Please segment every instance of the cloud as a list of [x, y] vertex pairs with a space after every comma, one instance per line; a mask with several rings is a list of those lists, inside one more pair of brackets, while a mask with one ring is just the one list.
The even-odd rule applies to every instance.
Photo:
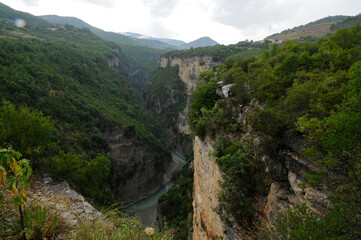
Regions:
[[361, 8], [361, 1], [357, 0], [345, 0], [341, 1], [337, 0], [304, 0], [300, 1], [296, 0], [218, 0], [215, 5], [212, 11], [212, 20], [242, 30], [249, 32], [253, 29], [261, 31], [261, 29], [266, 30], [270, 25], [275, 30], [279, 31], [283, 28], [290, 28], [313, 21], [331, 15], [347, 14], [352, 15], [358, 13], [349, 10]]
[[157, 37], [169, 36], [173, 34], [173, 31], [165, 26], [164, 25], [162, 21], [156, 20], [155, 21], [151, 21], [151, 22], [147, 27], [147, 31], [148, 31], [150, 35]]
[[158, 17], [167, 17], [172, 14], [173, 11], [180, 1], [181, 0], [143, 0], [144, 5], [150, 8], [150, 11], [153, 16]]
[[27, 6], [37, 6], [39, 2], [38, 0], [21, 0], [21, 2]]
[[108, 8], [110, 8], [114, 6], [115, 0], [76, 0], [78, 1], [90, 3], [101, 6]]
[[223, 24], [233, 26], [239, 29], [243, 29], [248, 28], [251, 26], [268, 25], [283, 21], [291, 17], [295, 1], [293, 0], [286, 1], [252, 0], [219, 0], [213, 10], [213, 20], [214, 20]]
[[[91, 3], [97, 5], [109, 8], [114, 6], [115, 0], [77, 0], [75, 1], [82, 2]], [[20, 0], [22, 3], [29, 7], [35, 6], [39, 6], [39, 0]], [[49, 2], [56, 1], [58, 0], [47, 0]]]

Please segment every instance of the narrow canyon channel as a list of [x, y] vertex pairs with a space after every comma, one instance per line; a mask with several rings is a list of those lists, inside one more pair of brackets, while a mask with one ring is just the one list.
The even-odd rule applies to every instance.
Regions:
[[187, 162], [182, 158], [178, 155], [172, 151], [172, 161], [169, 166], [163, 178], [163, 187], [155, 193], [148, 197], [136, 203], [125, 208], [126, 213], [130, 215], [137, 215], [140, 217], [141, 221], [144, 226], [150, 226], [155, 227], [158, 225], [156, 220], [157, 214], [157, 206], [159, 198], [167, 192], [173, 185], [171, 181], [172, 176], [174, 172], [181, 169]]

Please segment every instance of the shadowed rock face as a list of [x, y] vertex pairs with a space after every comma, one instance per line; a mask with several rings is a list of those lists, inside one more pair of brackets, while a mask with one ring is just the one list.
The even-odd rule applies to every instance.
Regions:
[[[213, 140], [209, 136], [202, 140], [195, 136], [194, 145], [194, 195], [193, 208], [194, 212], [193, 225], [193, 240], [199, 240], [216, 239], [217, 236], [225, 240], [244, 239], [257, 239], [256, 233], [260, 225], [269, 226], [275, 223], [276, 216], [277, 216], [286, 210], [305, 203], [311, 210], [317, 214], [321, 214], [329, 205], [327, 193], [324, 189], [318, 189], [309, 187], [302, 189], [298, 187], [298, 184], [305, 180], [305, 174], [318, 169], [318, 166], [304, 158], [300, 155], [303, 144], [302, 139], [295, 136], [285, 136], [283, 141], [285, 146], [280, 153], [285, 162], [280, 162], [265, 155], [261, 155], [261, 159], [265, 164], [268, 175], [270, 179], [268, 189], [268, 193], [264, 196], [258, 196], [254, 197], [253, 206], [255, 211], [254, 224], [250, 224], [251, 228], [245, 229], [237, 225], [230, 213], [225, 212], [223, 203], [218, 200], [218, 195], [221, 190], [220, 183], [223, 181], [222, 174], [214, 158], [211, 154], [213, 151]], [[261, 107], [256, 103], [251, 106], [242, 107], [249, 110], [238, 114], [238, 116], [248, 130], [241, 136], [236, 136], [252, 144], [256, 155], [260, 155], [260, 137], [256, 136], [251, 127], [247, 122], [247, 115], [251, 113], [254, 108]]]
[[134, 136], [124, 136], [124, 133], [122, 129], [114, 129], [103, 134], [108, 143], [110, 151], [110, 157], [112, 161], [114, 184], [114, 193], [117, 200], [125, 205], [137, 202], [153, 194], [163, 186], [163, 177], [166, 167], [171, 159], [171, 156], [167, 156], [153, 149], [149, 146], [136, 140]]

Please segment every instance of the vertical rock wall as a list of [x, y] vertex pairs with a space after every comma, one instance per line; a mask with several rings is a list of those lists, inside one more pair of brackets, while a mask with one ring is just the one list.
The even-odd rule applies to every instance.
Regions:
[[201, 72], [209, 69], [216, 65], [217, 63], [213, 61], [211, 56], [197, 56], [188, 58], [170, 57], [160, 57], [158, 60], [158, 67], [164, 68], [169, 66], [172, 67], [179, 66], [179, 77], [186, 87], [187, 103], [185, 108], [179, 113], [177, 124], [179, 132], [183, 134], [190, 135], [189, 120], [188, 115], [190, 107], [191, 99], [192, 94], [199, 82], [199, 76]]
[[105, 132], [104, 135], [109, 145], [110, 157], [112, 160], [114, 184], [114, 192], [115, 196], [120, 203], [127, 205], [141, 200], [153, 194], [163, 186], [163, 177], [166, 167], [171, 159], [171, 156], [165, 156], [161, 153], [158, 153], [148, 145], [136, 140], [134, 136], [124, 136], [123, 129], [113, 129]]
[[210, 239], [214, 239], [218, 236], [223, 238], [224, 225], [219, 215], [215, 209], [219, 206], [218, 195], [221, 190], [220, 183], [222, 179], [221, 173], [217, 164], [214, 158], [210, 156], [213, 150], [211, 142], [208, 138], [203, 142], [199, 137], [195, 137], [194, 144], [194, 196], [193, 207], [194, 211], [193, 220], [193, 231], [192, 236], [193, 240]]
[[196, 136], [194, 140], [194, 194], [193, 211], [194, 211], [192, 240], [206, 240], [221, 239], [225, 240], [248, 239], [257, 239], [257, 234], [261, 225], [266, 226], [274, 225], [276, 217], [285, 211], [301, 204], [305, 204], [316, 214], [320, 214], [326, 210], [329, 205], [328, 195], [325, 188], [314, 188], [308, 187], [302, 189], [297, 185], [305, 180], [305, 175], [313, 171], [318, 170], [318, 166], [303, 157], [301, 151], [303, 144], [302, 139], [296, 136], [284, 136], [283, 143], [284, 147], [279, 151], [281, 161], [262, 154], [260, 143], [260, 137], [255, 135], [251, 127], [247, 125], [247, 115], [254, 110], [247, 105], [246, 110], [238, 116], [242, 121], [248, 130], [243, 134], [236, 137], [253, 144], [253, 148], [256, 153], [264, 163], [266, 167], [265, 171], [269, 177], [268, 193], [263, 196], [254, 196], [253, 207], [255, 211], [255, 216], [253, 220], [246, 229], [238, 225], [231, 215], [224, 210], [224, 204], [217, 199], [221, 190], [220, 185], [222, 181], [222, 173], [215, 160], [211, 155], [213, 150], [211, 137], [207, 137], [203, 140]]

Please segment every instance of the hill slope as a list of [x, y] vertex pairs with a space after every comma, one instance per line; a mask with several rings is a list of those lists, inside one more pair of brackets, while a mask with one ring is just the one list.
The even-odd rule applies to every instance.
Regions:
[[128, 32], [126, 32], [122, 34], [128, 36], [135, 38], [142, 39], [151, 39], [160, 41], [177, 47], [183, 44], [185, 44], [185, 42], [180, 40], [171, 39], [165, 38], [158, 38], [147, 36], [141, 34]]
[[[37, 160], [40, 167], [34, 171], [47, 171], [56, 177], [66, 178], [82, 193], [98, 202], [111, 203], [115, 198], [124, 201], [136, 201], [157, 190], [162, 182], [163, 165], [167, 164], [168, 155], [164, 148], [162, 133], [158, 131], [158, 120], [148, 114], [137, 103], [133, 86], [138, 73], [146, 71], [131, 58], [126, 55], [119, 44], [103, 40], [87, 29], [78, 29], [70, 25], [55, 26], [39, 18], [19, 12], [5, 6], [0, 5], [0, 14], [2, 18], [0, 28], [0, 80], [0, 101], [6, 100], [18, 106], [26, 105], [31, 109], [38, 109], [57, 122], [51, 138], [53, 147]], [[98, 155], [105, 155], [109, 152], [112, 163], [108, 177], [92, 184], [86, 184], [91, 172], [73, 172], [95, 164], [92, 159], [96, 159]], [[15, 18], [27, 19], [27, 28], [16, 28], [11, 20]], [[142, 173], [148, 177], [140, 177], [139, 166], [143, 166]], [[3, 147], [7, 142], [0, 142]], [[72, 168], [74, 164], [79, 167]]]
[[94, 27], [79, 19], [74, 17], [64, 17], [53, 15], [47, 15], [39, 17], [43, 19], [54, 24], [63, 24], [63, 25], [67, 24], [72, 25], [79, 28], [88, 28], [94, 33], [102, 38], [106, 40], [117, 42], [143, 46], [162, 49], [170, 48], [174, 48], [174, 46], [165, 43], [157, 40], [149, 39], [139, 39], [131, 37], [118, 33], [111, 32], [107, 32], [101, 29]]
[[319, 38], [329, 33], [333, 33], [335, 30], [331, 27], [336, 25], [344, 20], [345, 20], [349, 17], [340, 15], [338, 16], [331, 16], [323, 18], [307, 24], [295, 27], [294, 28], [285, 30], [280, 33], [274, 34], [267, 37], [265, 38], [267, 39], [284, 40], [288, 40], [299, 39], [307, 37], [315, 38]]
[[191, 42], [183, 44], [179, 46], [179, 49], [187, 49], [201, 47], [214, 46], [220, 44], [218, 43], [212, 39], [208, 37], [203, 37], [201, 38], [200, 38]]

